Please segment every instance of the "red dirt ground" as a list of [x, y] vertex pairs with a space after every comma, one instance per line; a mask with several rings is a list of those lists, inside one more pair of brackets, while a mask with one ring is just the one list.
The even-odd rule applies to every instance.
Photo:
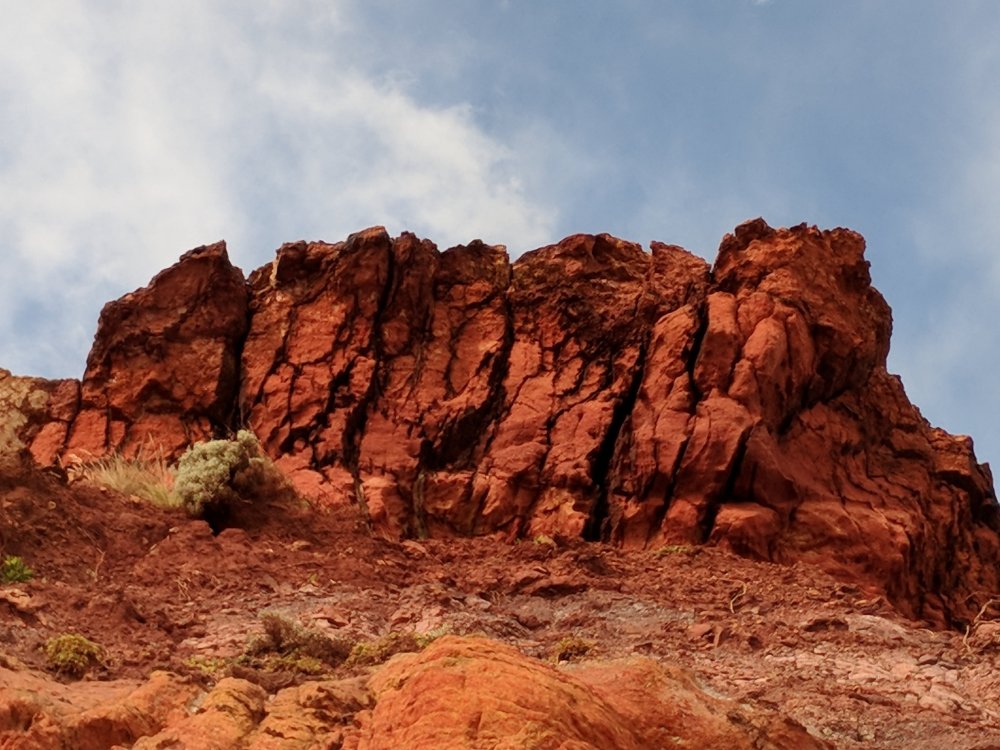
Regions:
[[112, 492], [36, 474], [0, 477], [0, 555], [20, 555], [36, 572], [32, 581], [0, 587], [0, 667], [45, 669], [42, 644], [54, 634], [77, 632], [104, 646], [107, 664], [87, 679], [143, 678], [156, 668], [198, 675], [197, 660], [235, 657], [261, 628], [259, 612], [272, 609], [331, 635], [358, 642], [393, 631], [481, 633], [513, 645], [530, 655], [549, 657], [562, 639], [570, 636], [594, 642], [586, 660], [642, 653], [689, 668], [709, 691], [743, 702], [782, 711], [839, 748], [1000, 749], [1000, 628], [986, 618], [969, 634], [935, 631], [904, 619], [878, 597], [805, 566], [785, 567], [749, 561], [713, 548], [668, 548], [659, 552], [628, 553], [598, 544], [556, 546], [545, 540], [508, 544], [489, 538], [392, 543], [370, 538], [351, 506], [325, 511], [269, 507], [215, 536], [205, 524]]

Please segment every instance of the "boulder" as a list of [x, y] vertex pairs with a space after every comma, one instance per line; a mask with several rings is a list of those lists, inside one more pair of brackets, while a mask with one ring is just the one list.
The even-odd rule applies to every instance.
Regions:
[[344, 749], [381, 750], [389, 748], [475, 750], [482, 748], [563, 748], [577, 750], [649, 750], [662, 747], [805, 750], [831, 747], [791, 720], [705, 693], [685, 671], [643, 658], [598, 662], [562, 669], [525, 656], [512, 647], [481, 638], [445, 636], [420, 653], [397, 656], [371, 678], [375, 707], [357, 716], [361, 729], [357, 743], [347, 742]]

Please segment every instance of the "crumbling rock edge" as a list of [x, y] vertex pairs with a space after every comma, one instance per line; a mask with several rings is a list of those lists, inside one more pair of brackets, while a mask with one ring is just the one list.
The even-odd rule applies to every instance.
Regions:
[[709, 542], [764, 560], [814, 563], [828, 572], [882, 589], [903, 613], [941, 625], [966, 624], [1000, 588], [1000, 519], [989, 467], [976, 462], [971, 441], [929, 426], [885, 367], [891, 329], [891, 310], [871, 284], [861, 236], [847, 229], [773, 228], [757, 218], [724, 237], [713, 267], [678, 247], [654, 242], [649, 250], [608, 235], [575, 235], [510, 262], [503, 247], [476, 242], [443, 251], [407, 232], [394, 239], [378, 226], [335, 244], [298, 242], [281, 246], [274, 261], [245, 277], [230, 262], [223, 242], [190, 251], [146, 286], [105, 307], [82, 382], [0, 377], [7, 452], [24, 446], [42, 466], [115, 451], [134, 453], [154, 446], [174, 456], [190, 443], [249, 424], [303, 492], [321, 503], [354, 503], [374, 532], [391, 537], [495, 533], [505, 537], [587, 538], [632, 548]]

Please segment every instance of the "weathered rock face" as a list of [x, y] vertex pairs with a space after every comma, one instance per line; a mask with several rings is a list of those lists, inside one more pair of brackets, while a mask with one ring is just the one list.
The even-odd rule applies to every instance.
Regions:
[[171, 725], [186, 719], [189, 706], [199, 693], [195, 685], [167, 672], [153, 672], [145, 683], [126, 681], [61, 684], [50, 678], [22, 670], [14, 670], [0, 666], [0, 747], [22, 750], [50, 750], [54, 748], [74, 748], [78, 750], [102, 750], [113, 747], [130, 746], [137, 738], [156, 733], [166, 725]]
[[13, 376], [9, 371], [0, 369], [0, 465], [7, 460], [16, 460], [30, 451], [36, 462], [45, 467], [55, 463], [65, 444], [69, 428], [79, 409], [79, 382], [74, 380], [61, 380], [51, 381], [39, 378]]
[[847, 230], [773, 229], [756, 219], [724, 238], [714, 268], [677, 247], [654, 243], [650, 251], [606, 235], [577, 235], [509, 262], [504, 249], [477, 242], [443, 252], [408, 233], [394, 239], [378, 227], [336, 243], [290, 243], [245, 283], [219, 245], [194, 250], [140, 291], [106, 307], [83, 383], [32, 384], [32, 417], [20, 421], [15, 433], [43, 464], [71, 452], [136, 451], [150, 438], [174, 456], [189, 442], [247, 423], [302, 490], [323, 502], [354, 502], [375, 532], [390, 536], [492, 533], [604, 540], [630, 547], [711, 542], [775, 562], [803, 560], [884, 590], [904, 612], [938, 622], [968, 620], [999, 585], [1000, 521], [989, 468], [977, 464], [969, 441], [929, 427], [885, 366], [891, 326], [890, 310], [870, 282], [862, 237]]
[[609, 507], [610, 535], [626, 545], [642, 546], [654, 541], [694, 543], [712, 540], [742, 553], [781, 561], [808, 560], [829, 570], [881, 582], [892, 599], [908, 611], [934, 620], [963, 609], [953, 596], [969, 580], [993, 591], [997, 556], [997, 504], [988, 467], [977, 465], [969, 441], [931, 428], [906, 398], [899, 380], [885, 371], [891, 325], [890, 309], [870, 284], [862, 237], [850, 231], [773, 230], [760, 220], [741, 226], [723, 241], [713, 272], [713, 284], [700, 313], [693, 318], [683, 311], [658, 320], [639, 393], [617, 448]]
[[247, 328], [247, 294], [242, 272], [230, 264], [224, 242], [189, 251], [177, 264], [156, 276], [148, 286], [104, 306], [82, 384], [80, 408], [68, 437], [67, 450], [100, 455], [112, 449], [134, 454], [145, 446], [175, 454], [191, 442], [208, 438], [232, 424], [234, 396], [238, 389], [239, 351]]
[[696, 299], [708, 284], [708, 266], [680, 249], [657, 245], [651, 257], [635, 245], [608, 237], [577, 236], [525, 256], [511, 267], [503, 249], [478, 243], [440, 253], [431, 244], [406, 234], [394, 242], [380, 228], [356, 235], [341, 245], [293, 245], [282, 247], [273, 265], [251, 276], [253, 318], [244, 353], [242, 409], [272, 454], [298, 456], [284, 462], [291, 471], [311, 475], [312, 486], [356, 494], [374, 528], [390, 535], [504, 530], [512, 536], [545, 531], [573, 536], [600, 536], [600, 525], [592, 521], [602, 500], [604, 475], [640, 369], [649, 329], [658, 316]]
[[512, 647], [483, 639], [444, 637], [422, 653], [398, 657], [379, 670], [369, 682], [376, 698], [373, 710], [357, 717], [362, 729], [356, 745], [349, 740], [344, 747], [360, 750], [455, 748], [514, 748], [525, 747], [640, 750], [673, 746], [788, 749], [827, 748], [831, 746], [811, 736], [803, 727], [777, 714], [763, 715], [726, 700], [709, 697], [684, 671], [641, 658], [590, 664], [575, 670], [562, 671], [524, 656]]
[[673, 746], [806, 750], [832, 747], [781, 714], [707, 694], [685, 670], [644, 658], [592, 663], [562, 670], [526, 656], [513, 647], [486, 639], [446, 636], [419, 654], [401, 655], [375, 670], [369, 678], [326, 679], [281, 690], [270, 697], [260, 686], [239, 678], [225, 677], [206, 693], [184, 678], [157, 671], [144, 684], [123, 681], [62, 684], [30, 673], [0, 668], [0, 746], [36, 750], [64, 747], [82, 750], [126, 746], [141, 750], [171, 747], [266, 750], [327, 747], [348, 750], [398, 749], [419, 750], [535, 747], [640, 750]]

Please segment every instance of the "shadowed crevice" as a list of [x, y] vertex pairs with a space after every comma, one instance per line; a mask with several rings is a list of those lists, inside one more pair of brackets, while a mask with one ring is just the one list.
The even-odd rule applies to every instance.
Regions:
[[596, 497], [591, 509], [589, 517], [583, 531], [583, 538], [587, 541], [607, 541], [609, 534], [607, 523], [609, 512], [610, 470], [624, 425], [633, 412], [644, 377], [650, 331], [646, 331], [646, 338], [640, 346], [628, 389], [615, 405], [610, 424], [597, 453], [591, 464], [591, 477], [596, 489]]

